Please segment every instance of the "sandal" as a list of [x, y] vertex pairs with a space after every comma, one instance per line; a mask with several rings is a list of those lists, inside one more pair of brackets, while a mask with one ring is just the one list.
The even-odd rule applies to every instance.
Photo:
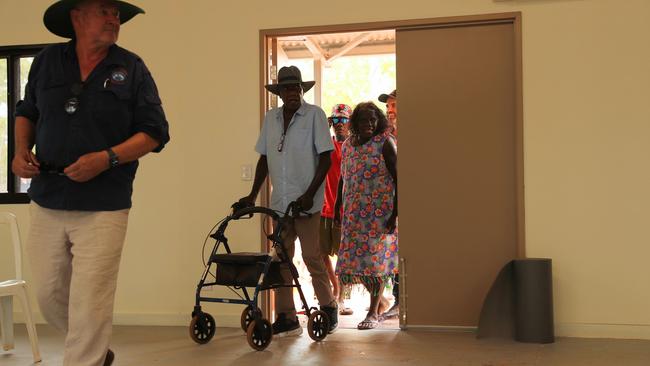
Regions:
[[399, 313], [399, 308], [398, 304], [395, 304], [388, 310], [382, 314], [380, 315], [385, 319], [390, 319], [398, 317]]
[[339, 314], [342, 315], [352, 315], [354, 313], [353, 309], [346, 307], [341, 307], [339, 311]]
[[379, 324], [379, 320], [366, 318], [358, 324], [357, 329], [360, 330], [365, 330], [377, 328]]

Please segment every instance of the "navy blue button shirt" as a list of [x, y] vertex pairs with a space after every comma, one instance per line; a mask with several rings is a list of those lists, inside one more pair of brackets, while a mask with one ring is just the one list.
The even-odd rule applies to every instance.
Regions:
[[[22, 116], [34, 123], [36, 155], [39, 162], [57, 170], [72, 164], [84, 154], [101, 151], [121, 143], [140, 131], [145, 133], [161, 143], [154, 151], [159, 152], [169, 140], [168, 126], [155, 83], [149, 71], [140, 57], [116, 45], [111, 46], [105, 59], [98, 64], [85, 81], [81, 82], [74, 40], [67, 43], [50, 45], [35, 57], [30, 70], [24, 100], [17, 105], [16, 116]], [[52, 209], [98, 211], [108, 211], [130, 208], [133, 183], [138, 165], [136, 160], [105, 171], [89, 181], [81, 183], [72, 181], [64, 175], [44, 172], [33, 178], [28, 193], [31, 199], [43, 207]], [[78, 100], [76, 111], [70, 115], [66, 110], [65, 105], [72, 97]]]

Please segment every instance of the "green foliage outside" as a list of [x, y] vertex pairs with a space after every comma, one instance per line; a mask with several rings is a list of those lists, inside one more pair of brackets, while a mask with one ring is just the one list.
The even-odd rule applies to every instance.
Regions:
[[372, 101], [385, 111], [385, 105], [376, 99], [381, 93], [390, 93], [396, 86], [396, 73], [395, 54], [390, 55], [354, 56], [344, 57], [334, 60], [329, 67], [325, 67], [323, 72], [322, 107], [329, 116], [332, 107], [336, 104], [342, 103], [350, 105], [353, 109], [360, 102]]
[[[7, 59], [0, 59], [0, 193], [7, 193], [7, 185], [8, 153], [8, 125], [9, 121], [8, 110], [8, 106], [10, 102], [7, 98], [8, 94], [8, 64]], [[24, 92], [33, 57], [20, 58], [20, 82], [21, 100], [24, 96]], [[20, 192], [25, 192], [29, 184], [29, 180], [25, 180], [21, 179], [21, 183]]]
[[7, 139], [8, 113], [7, 90], [7, 59], [0, 59], [0, 148], [0, 193], [7, 192]]
[[[20, 99], [23, 99], [24, 97], [26, 86], [28, 79], [28, 75], [31, 68], [32, 63], [34, 59], [33, 57], [25, 57], [20, 59], [20, 75], [21, 73], [20, 82]], [[20, 178], [19, 183], [18, 192], [25, 193], [29, 187], [31, 179]]]

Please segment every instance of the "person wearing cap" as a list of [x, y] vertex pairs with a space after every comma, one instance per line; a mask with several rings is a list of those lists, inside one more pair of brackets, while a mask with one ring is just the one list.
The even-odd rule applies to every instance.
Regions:
[[[381, 94], [378, 98], [379, 101], [386, 104], [388, 120], [392, 128], [391, 134], [396, 137], [398, 133], [397, 124], [397, 92], [395, 88], [390, 94]], [[396, 318], [399, 314], [399, 274], [395, 274], [393, 281], [393, 289], [392, 293], [394, 298], [394, 302], [390, 309], [389, 309], [381, 315], [386, 319]]]
[[379, 101], [386, 104], [387, 109], [386, 114], [389, 122], [391, 126], [393, 136], [397, 137], [398, 130], [397, 125], [397, 91], [393, 90], [390, 94], [381, 94], [378, 98]]
[[329, 279], [332, 284], [334, 295], [337, 299], [340, 315], [351, 315], [354, 310], [344, 307], [343, 290], [335, 273], [330, 257], [337, 254], [339, 250], [341, 236], [340, 215], [334, 215], [334, 206], [336, 202], [338, 184], [341, 171], [341, 147], [349, 135], [349, 121], [352, 111], [351, 107], [345, 104], [338, 104], [332, 107], [332, 112], [328, 120], [330, 126], [334, 128], [335, 135], [332, 137], [334, 148], [331, 154], [331, 165], [325, 180], [325, 196], [321, 214], [320, 225], [320, 246], [323, 259], [327, 269]]
[[[310, 214], [296, 218], [284, 234], [284, 239], [288, 257], [293, 259], [296, 237], [300, 238], [303, 260], [312, 278], [312, 284], [321, 308], [330, 318], [330, 333], [334, 332], [338, 326], [337, 313], [337, 304], [332, 292], [326, 269], [321, 256], [318, 242], [320, 215], [324, 197], [324, 181], [331, 163], [331, 152], [334, 148], [332, 143], [325, 113], [320, 107], [306, 103], [303, 98], [303, 93], [314, 87], [315, 81], [303, 81], [300, 70], [293, 65], [279, 69], [277, 83], [264, 86], [268, 91], [280, 97], [284, 106], [267, 111], [255, 149], [260, 155], [256, 168], [255, 176], [250, 194], [242, 198], [233, 207], [252, 206], [268, 174], [273, 187], [271, 198], [271, 209], [284, 212], [290, 203], [296, 202], [300, 210]], [[302, 334], [302, 329], [298, 321], [293, 296], [293, 289], [289, 287], [282, 287], [275, 290], [275, 309], [278, 316], [273, 325], [273, 333], [279, 336]], [[288, 268], [283, 268], [281, 273], [285, 283], [292, 283], [292, 278]]]
[[119, 264], [125, 237], [134, 181], [139, 158], [152, 151], [160, 152], [169, 140], [168, 125], [154, 80], [140, 57], [116, 45], [121, 25], [144, 10], [123, 1], [93, 0], [62, 0], [54, 3], [44, 13], [44, 24], [49, 31], [71, 41], [48, 46], [36, 56], [29, 73], [24, 100], [17, 105], [15, 127], [16, 148], [11, 170], [18, 176], [32, 179], [29, 190], [31, 222], [27, 246], [41, 312], [48, 323], [65, 334], [64, 366], [91, 366], [110, 365], [115, 357], [109, 346], [112, 329], [112, 316]]

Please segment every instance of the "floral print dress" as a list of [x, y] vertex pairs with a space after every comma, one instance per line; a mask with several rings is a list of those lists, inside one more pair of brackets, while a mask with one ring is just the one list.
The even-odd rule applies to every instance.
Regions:
[[373, 137], [363, 145], [353, 146], [349, 138], [342, 146], [341, 178], [343, 182], [342, 200], [343, 206], [341, 247], [339, 251], [336, 272], [343, 284], [360, 283], [371, 285], [380, 281], [384, 283], [398, 273], [397, 228], [393, 234], [387, 234], [386, 223], [392, 213], [395, 193], [393, 180], [386, 166], [382, 152], [386, 138], [394, 138], [388, 132]]

